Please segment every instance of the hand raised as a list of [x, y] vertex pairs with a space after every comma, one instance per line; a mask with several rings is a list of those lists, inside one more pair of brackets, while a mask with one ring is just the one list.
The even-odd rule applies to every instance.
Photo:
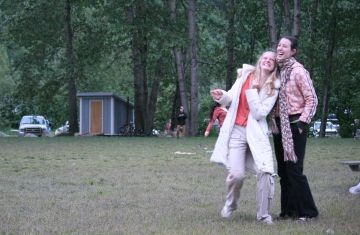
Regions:
[[218, 100], [222, 97], [223, 93], [222, 93], [221, 89], [213, 89], [215, 90], [211, 90], [210, 93], [213, 99]]

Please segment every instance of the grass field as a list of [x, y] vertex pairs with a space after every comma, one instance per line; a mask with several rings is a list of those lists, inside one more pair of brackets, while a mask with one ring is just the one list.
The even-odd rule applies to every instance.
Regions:
[[[271, 226], [261, 224], [255, 220], [256, 209], [255, 200], [255, 176], [248, 176], [243, 188], [239, 208], [229, 221], [218, 217], [225, 198], [225, 169], [209, 162], [209, 156], [206, 151], [211, 150], [216, 138], [187, 138], [179, 139], [167, 138], [79, 137], [31, 138], [0, 138], [0, 234], [360, 234], [360, 196], [351, 195], [347, 189], [360, 181], [360, 172], [353, 172], [346, 166], [340, 164], [340, 160], [360, 160], [360, 142], [352, 139], [329, 138], [325, 139], [309, 139], [305, 164], [305, 169], [320, 215], [318, 220], [303, 224], [293, 221], [276, 222]], [[279, 214], [279, 179], [276, 179], [276, 194], [272, 210], [273, 215]], [[191, 154], [179, 154], [175, 152], [185, 152]]]

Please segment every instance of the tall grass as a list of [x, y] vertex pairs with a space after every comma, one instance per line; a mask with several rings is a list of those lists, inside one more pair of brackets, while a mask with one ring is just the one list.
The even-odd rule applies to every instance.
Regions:
[[[135, 138], [113, 137], [69, 137], [47, 138], [10, 138], [0, 138], [0, 234], [360, 234], [360, 196], [355, 196], [348, 193], [348, 188], [359, 182], [360, 173], [351, 171], [348, 167], [340, 164], [340, 160], [360, 160], [360, 142], [352, 139], [309, 139], [305, 164], [305, 169], [320, 215], [319, 220], [304, 224], [293, 221], [276, 222], [271, 226], [261, 224], [255, 220], [256, 207], [255, 202], [255, 176], [249, 176], [242, 190], [239, 208], [230, 220], [221, 219], [218, 214], [223, 205], [225, 194], [224, 180], [226, 175], [225, 169], [209, 162], [207, 151], [212, 149], [216, 138]], [[277, 178], [276, 194], [272, 211], [275, 216], [279, 211], [279, 182]], [[189, 153], [180, 154], [175, 152]]]

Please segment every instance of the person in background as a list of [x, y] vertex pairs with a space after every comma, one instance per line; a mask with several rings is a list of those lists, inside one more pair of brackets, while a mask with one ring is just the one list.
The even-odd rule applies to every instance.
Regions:
[[172, 121], [170, 118], [166, 124], [164, 133], [167, 137], [168, 135], [172, 136]]
[[220, 129], [222, 125], [226, 116], [227, 112], [226, 106], [220, 104], [216, 102], [215, 103], [212, 108], [210, 114], [210, 120], [204, 134], [205, 137], [208, 137], [213, 126], [215, 121], [218, 120], [219, 127]]
[[225, 204], [221, 212], [222, 218], [229, 218], [237, 208], [238, 201], [240, 197], [240, 192], [248, 170], [257, 175], [257, 188], [256, 192], [257, 212], [256, 219], [267, 224], [273, 224], [272, 217], [269, 210], [274, 193], [274, 168], [272, 150], [268, 134], [268, 128], [266, 117], [272, 109], [277, 99], [278, 91], [280, 87], [280, 81], [277, 77], [277, 70], [275, 58], [276, 54], [271, 51], [266, 51], [260, 57], [255, 67], [253, 66], [244, 64], [242, 68], [237, 71], [237, 79], [229, 91], [215, 89], [210, 92], [214, 100], [223, 105], [230, 106], [216, 142], [210, 161], [224, 164], [228, 170], [228, 175], [226, 179], [227, 193]]
[[180, 105], [179, 112], [177, 115], [177, 125], [176, 134], [177, 138], [185, 136], [186, 127], [185, 123], [186, 124], [187, 115], [186, 114], [184, 111], [184, 107]]
[[271, 119], [274, 145], [278, 168], [278, 175], [280, 176], [281, 196], [281, 212], [278, 219], [284, 219], [293, 218], [303, 222], [307, 221], [318, 216], [318, 210], [315, 204], [308, 182], [307, 178], [303, 173], [308, 126], [316, 111], [318, 101], [312, 81], [308, 72], [294, 57], [297, 52], [297, 38], [290, 36], [284, 36], [279, 41], [277, 47], [277, 55], [276, 59], [280, 69], [281, 88], [277, 105], [271, 115]]

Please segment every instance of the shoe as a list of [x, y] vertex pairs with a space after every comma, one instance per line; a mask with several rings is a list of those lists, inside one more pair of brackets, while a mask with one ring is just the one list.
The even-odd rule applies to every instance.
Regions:
[[267, 217], [259, 220], [259, 221], [268, 225], [272, 225], [273, 223], [271, 216], [269, 217]]
[[303, 216], [305, 217], [300, 217], [296, 220], [301, 223], [305, 223], [310, 222], [316, 219], [318, 217], [309, 217]]
[[221, 217], [224, 218], [230, 218], [234, 210], [228, 206], [226, 204], [221, 211]]
[[356, 195], [360, 195], [360, 183], [357, 185], [349, 188], [349, 192], [352, 194]]

